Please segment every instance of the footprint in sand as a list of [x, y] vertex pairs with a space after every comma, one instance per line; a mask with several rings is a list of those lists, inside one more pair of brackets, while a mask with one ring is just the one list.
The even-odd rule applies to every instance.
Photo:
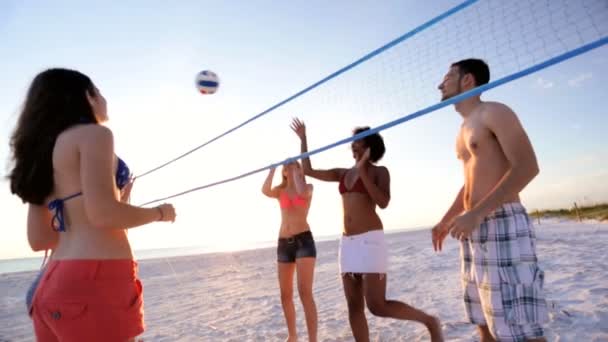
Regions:
[[608, 288], [594, 288], [589, 290], [589, 293], [595, 295], [603, 295], [608, 297]]
[[597, 311], [593, 313], [597, 321], [595, 325], [601, 331], [605, 333], [608, 333], [608, 312], [604, 311]]
[[574, 323], [575, 318], [579, 315], [577, 311], [570, 309], [564, 304], [567, 303], [578, 302], [583, 303], [583, 301], [578, 301], [561, 301], [560, 302], [554, 301], [547, 301], [548, 308], [551, 321], [555, 322], [561, 325], [570, 325]]

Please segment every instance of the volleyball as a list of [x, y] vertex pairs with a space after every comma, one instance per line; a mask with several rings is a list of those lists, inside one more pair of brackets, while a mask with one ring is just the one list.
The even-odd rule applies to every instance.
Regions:
[[217, 90], [219, 86], [219, 79], [217, 75], [213, 71], [205, 70], [198, 73], [196, 77], [196, 86], [198, 90], [201, 94], [214, 94]]

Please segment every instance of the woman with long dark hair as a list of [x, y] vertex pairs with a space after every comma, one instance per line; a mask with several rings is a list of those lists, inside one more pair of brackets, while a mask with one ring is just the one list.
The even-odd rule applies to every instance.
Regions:
[[52, 254], [33, 296], [32, 315], [37, 341], [128, 341], [142, 333], [144, 328], [143, 315], [142, 285], [138, 278], [137, 269], [127, 236], [127, 229], [144, 225], [156, 221], [174, 221], [176, 214], [172, 205], [164, 204], [154, 208], [139, 208], [126, 203], [131, 187], [130, 173], [126, 164], [115, 156], [112, 131], [101, 124], [108, 120], [105, 99], [89, 78], [78, 71], [57, 68], [44, 71], [35, 77], [28, 91], [17, 125], [11, 138], [12, 168], [9, 175], [11, 191], [28, 204], [27, 233], [30, 246], [35, 251], [52, 249]]

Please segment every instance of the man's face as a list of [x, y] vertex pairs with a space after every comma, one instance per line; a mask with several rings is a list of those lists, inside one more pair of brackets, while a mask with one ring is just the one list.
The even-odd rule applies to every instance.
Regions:
[[441, 92], [442, 95], [441, 100], [443, 101], [462, 93], [461, 80], [462, 78], [458, 66], [452, 66], [448, 72], [444, 77], [443, 81], [439, 84], [438, 88]]

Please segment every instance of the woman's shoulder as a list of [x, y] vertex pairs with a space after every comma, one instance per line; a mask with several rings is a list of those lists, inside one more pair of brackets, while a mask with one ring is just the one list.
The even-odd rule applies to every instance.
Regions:
[[377, 170], [384, 170], [388, 171], [388, 168], [387, 167], [383, 165], [379, 165], [373, 164], [374, 168]]
[[384, 175], [389, 174], [389, 171], [387, 167], [382, 165], [373, 165], [374, 174], [375, 173], [379, 175]]
[[112, 132], [111, 129], [106, 126], [99, 124], [82, 124], [74, 127], [74, 129], [86, 134], [90, 134], [112, 136]]
[[110, 128], [102, 125], [96, 124], [80, 124], [72, 127], [61, 134], [67, 138], [74, 139], [78, 142], [93, 142], [97, 144], [104, 143], [113, 143], [113, 134]]
[[114, 147], [114, 141], [112, 131], [106, 126], [95, 124], [79, 124], [68, 129], [61, 133], [58, 137], [55, 145], [55, 149], [64, 150], [76, 150], [80, 153], [84, 152], [89, 153], [93, 151], [113, 151]]

